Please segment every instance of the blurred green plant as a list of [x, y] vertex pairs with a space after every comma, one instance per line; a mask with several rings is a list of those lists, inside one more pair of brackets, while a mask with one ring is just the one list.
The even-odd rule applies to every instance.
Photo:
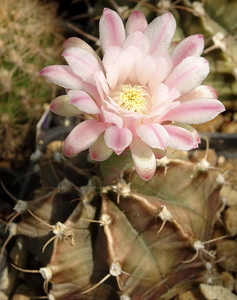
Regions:
[[31, 125], [36, 123], [43, 111], [43, 104], [50, 101], [56, 95], [56, 89], [53, 85], [46, 83], [44, 79], [39, 76], [39, 71], [46, 64], [54, 64], [60, 61], [63, 40], [56, 15], [57, 11], [57, 3], [43, 3], [37, 0], [27, 1], [29, 0], [2, 0], [0, 10], [0, 157], [6, 159], [11, 159], [11, 156], [15, 153], [19, 152], [19, 146], [23, 144]]

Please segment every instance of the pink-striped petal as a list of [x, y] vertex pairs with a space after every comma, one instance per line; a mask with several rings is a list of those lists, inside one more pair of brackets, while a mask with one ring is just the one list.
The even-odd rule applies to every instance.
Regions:
[[81, 90], [72, 90], [68, 92], [68, 96], [70, 97], [70, 101], [69, 103], [76, 107], [81, 111], [90, 114], [96, 114], [100, 113], [100, 110], [95, 102], [88, 94]]
[[97, 161], [103, 161], [107, 159], [112, 155], [113, 151], [112, 149], [108, 148], [106, 144], [105, 145], [104, 136], [103, 134], [101, 135], [100, 135], [96, 141], [90, 146], [89, 150], [90, 158]]
[[123, 43], [125, 39], [125, 31], [123, 23], [119, 15], [114, 11], [107, 8], [103, 9], [103, 13], [99, 23], [99, 29], [100, 39], [103, 51], [105, 52], [110, 46], [122, 46]]
[[59, 86], [63, 87], [67, 89], [79, 89], [83, 86], [89, 84], [85, 84], [83, 80], [75, 74], [69, 66], [59, 65], [51, 65], [53, 66], [48, 66], [44, 68], [40, 71], [40, 75], [44, 76], [46, 79], [55, 84]]
[[77, 115], [81, 113], [79, 109], [70, 103], [70, 97], [69, 99], [68, 95], [61, 95], [63, 96], [59, 96], [53, 100], [50, 106], [51, 111], [58, 115], [65, 116], [70, 117], [68, 116], [73, 116]]
[[63, 48], [65, 49], [73, 47], [83, 48], [84, 49], [91, 53], [97, 59], [101, 65], [102, 66], [101, 60], [100, 58], [93, 48], [87, 43], [83, 40], [77, 37], [70, 37], [72, 38], [68, 38], [63, 44]]
[[194, 35], [192, 35], [186, 38], [179, 43], [171, 53], [171, 57], [173, 61], [173, 67], [177, 66], [183, 60], [187, 57], [192, 56], [193, 56], [197, 57], [201, 55], [204, 48], [204, 39], [202, 35], [198, 34]]
[[203, 98], [217, 99], [218, 96], [216, 90], [210, 86], [201, 85], [196, 88], [188, 93], [185, 94], [178, 98], [177, 100], [181, 102], [185, 102], [189, 100]]
[[137, 11], [133, 11], [130, 15], [126, 23], [125, 29], [127, 36], [128, 36], [132, 34], [135, 32], [139, 31], [143, 33], [146, 29], [148, 25], [145, 15], [141, 12]]
[[137, 135], [141, 138], [141, 140], [152, 148], [157, 148], [163, 150], [166, 148], [169, 142], [169, 135], [162, 125], [155, 123], [151, 123], [149, 124], [143, 124], [138, 126], [136, 130]]
[[156, 18], [150, 23], [145, 31], [145, 33], [149, 39], [151, 47], [150, 48], [150, 54], [151, 54], [157, 51], [162, 52], [168, 49], [175, 32], [176, 26], [176, 22], [172, 14], [170, 13], [166, 13], [161, 16]]
[[119, 155], [120, 154], [128, 147], [132, 140], [132, 132], [128, 129], [124, 127], [120, 129], [116, 126], [111, 126], [107, 128], [104, 135], [105, 142], [108, 147], [112, 149], [115, 153]]
[[146, 144], [139, 139], [138, 138], [134, 138], [132, 142], [129, 147], [130, 147], [131, 153], [135, 168], [139, 176], [146, 181], [152, 178], [155, 172], [156, 168], [156, 159], [154, 154], [151, 148]]
[[168, 77], [164, 82], [166, 84], [171, 88], [177, 87], [176, 88], [182, 93], [187, 93], [189, 92], [201, 84], [204, 79], [205, 79], [209, 72], [209, 64], [207, 60], [201, 57], [186, 57], [180, 64], [175, 67]]
[[105, 130], [107, 126], [103, 123], [95, 120], [87, 120], [80, 123], [80, 124], [73, 128], [73, 129], [67, 137], [64, 144], [64, 150], [67, 156], [72, 156], [80, 152], [89, 148], [98, 138]]
[[90, 83], [94, 83], [94, 81], [90, 78], [95, 72], [100, 71], [101, 71], [101, 67], [96, 57], [86, 50], [82, 48], [72, 47], [71, 48], [67, 48], [63, 53], [62, 55], [68, 63], [71, 68], [75, 74], [82, 78], [84, 80]]
[[213, 99], [209, 99], [203, 98], [205, 99], [195, 99], [185, 102], [182, 103], [177, 107], [171, 110], [165, 115], [162, 118], [163, 121], [167, 120], [179, 122], [181, 123], [196, 124], [204, 123], [213, 119], [219, 114], [224, 111], [225, 111], [225, 109], [223, 105], [220, 101]]
[[169, 147], [179, 150], [183, 151], [187, 151], [198, 147], [198, 143], [200, 142], [199, 136], [197, 132], [192, 126], [188, 125], [179, 126], [173, 125], [164, 125], [164, 127], [167, 131], [170, 137], [170, 140]]

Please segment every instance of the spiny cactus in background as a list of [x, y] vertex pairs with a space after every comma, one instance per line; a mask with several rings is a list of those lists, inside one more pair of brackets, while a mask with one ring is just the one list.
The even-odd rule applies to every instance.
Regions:
[[62, 36], [59, 31], [60, 27], [56, 18], [57, 4], [53, 3], [42, 3], [38, 0], [21, 0], [17, 1], [13, 0], [2, 0], [0, 10], [0, 102], [0, 158], [13, 161], [21, 153], [20, 148], [27, 140], [27, 135], [31, 126], [35, 124], [42, 114], [44, 103], [48, 103], [49, 100], [56, 95], [56, 87], [47, 83], [38, 75], [40, 69], [46, 64], [50, 64], [60, 62], [61, 58], [61, 52]]

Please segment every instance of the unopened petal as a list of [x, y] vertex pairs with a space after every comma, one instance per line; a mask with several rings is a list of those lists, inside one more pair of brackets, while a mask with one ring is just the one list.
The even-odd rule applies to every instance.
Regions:
[[146, 181], [152, 178], [155, 172], [156, 168], [156, 159], [154, 154], [151, 148], [146, 144], [139, 139], [137, 139], [139, 138], [133, 139], [132, 144], [131, 142], [130, 147], [131, 153], [135, 168], [139, 176]]
[[116, 126], [111, 126], [107, 128], [104, 135], [105, 142], [108, 147], [112, 149], [115, 153], [119, 155], [120, 154], [129, 146], [132, 140], [132, 135], [131, 131], [127, 128], [124, 128], [124, 127], [120, 129]]
[[167, 131], [170, 137], [170, 140], [169, 147], [179, 150], [183, 151], [187, 151], [198, 147], [199, 139], [199, 137], [197, 131], [192, 127], [188, 125], [184, 125], [183, 127], [179, 126], [171, 125], [164, 125], [164, 127]]
[[149, 124], [143, 124], [138, 126], [136, 130], [137, 135], [141, 138], [141, 140], [152, 148], [157, 148], [163, 150], [166, 148], [169, 142], [169, 135], [162, 125], [155, 123], [151, 123]]
[[204, 39], [202, 35], [198, 34], [194, 35], [192, 35], [186, 38], [179, 43], [171, 53], [171, 57], [173, 61], [173, 67], [174, 67], [187, 57], [192, 56], [193, 56], [197, 57], [201, 55], [204, 48]]
[[95, 114], [100, 113], [100, 110], [95, 102], [88, 94], [81, 90], [72, 90], [68, 92], [68, 96], [70, 97], [70, 104], [71, 104], [77, 107], [80, 111], [90, 114]]
[[73, 129], [67, 137], [64, 144], [64, 150], [67, 156], [72, 156], [80, 152], [89, 148], [98, 138], [104, 131], [106, 129], [106, 125], [104, 123], [96, 121], [97, 120], [87, 120], [82, 122]]
[[177, 107], [169, 111], [166, 115], [162, 117], [163, 121], [166, 120], [170, 120], [182, 123], [195, 124], [197, 124], [204, 123], [213, 119], [219, 114], [225, 110], [224, 106], [223, 105], [220, 101], [213, 99], [208, 99], [204, 98], [206, 99], [195, 99], [185, 102], [182, 103]]
[[122, 46], [123, 43], [125, 39], [125, 31], [123, 23], [119, 15], [114, 11], [107, 8], [106, 7], [103, 11], [102, 17], [100, 18], [99, 27], [99, 31], [102, 48], [105, 52], [109, 46]]
[[149, 39], [151, 47], [150, 48], [150, 52], [151, 54], [157, 51], [162, 52], [168, 49], [175, 32], [176, 26], [176, 22], [172, 14], [170, 12], [156, 18], [150, 23], [145, 31], [145, 33]]
[[101, 134], [96, 141], [90, 146], [89, 151], [89, 152], [91, 159], [98, 161], [103, 161], [107, 159], [112, 155], [113, 151], [112, 149], [108, 148], [106, 144], [105, 143], [104, 138], [104, 134]]
[[50, 107], [51, 111], [58, 115], [65, 116], [70, 117], [68, 116], [73, 116], [77, 115], [81, 113], [79, 109], [73, 105], [69, 103], [70, 99], [68, 96], [69, 95], [61, 95], [63, 96], [59, 96], [52, 101], [50, 105]]
[[168, 77], [164, 82], [166, 84], [171, 88], [175, 87], [182, 93], [186, 93], [192, 90], [201, 84], [204, 79], [205, 79], [209, 72], [209, 64], [207, 60], [201, 57], [187, 57], [178, 65], [174, 68]]
[[131, 35], [132, 34], [137, 31], [144, 32], [148, 25], [145, 15], [141, 12], [137, 11], [133, 11], [130, 15], [126, 23], [126, 25], [125, 27], [127, 36]]

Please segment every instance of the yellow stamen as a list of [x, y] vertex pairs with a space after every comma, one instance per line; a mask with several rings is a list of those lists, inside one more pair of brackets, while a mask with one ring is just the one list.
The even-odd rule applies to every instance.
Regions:
[[121, 108], [135, 112], [142, 113], [146, 113], [148, 108], [149, 107], [147, 107], [150, 101], [150, 98], [147, 90], [143, 87], [136, 85], [132, 86], [131, 84], [126, 84], [128, 85], [119, 85], [110, 95]]

